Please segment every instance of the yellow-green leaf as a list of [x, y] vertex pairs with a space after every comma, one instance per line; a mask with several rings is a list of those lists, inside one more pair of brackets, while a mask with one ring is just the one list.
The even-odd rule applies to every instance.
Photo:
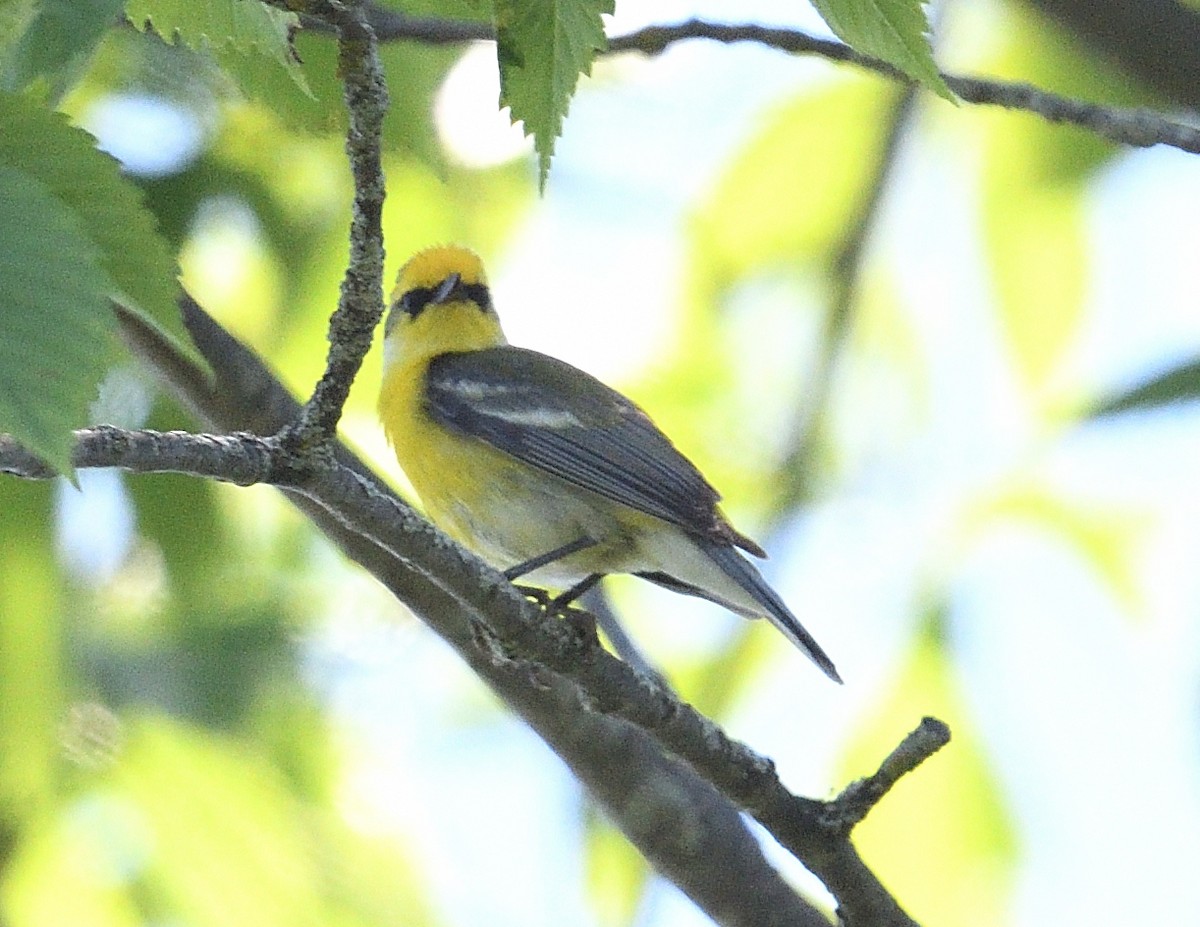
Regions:
[[885, 61], [945, 99], [952, 100], [953, 96], [936, 67], [927, 33], [929, 28], [923, 7], [925, 0], [812, 0], [814, 6], [835, 34], [859, 52]]
[[127, 0], [126, 15], [139, 30], [151, 30], [169, 43], [181, 43], [195, 50], [209, 51], [220, 61], [227, 55], [261, 54], [273, 60], [306, 93], [310, 92], [292, 45], [292, 34], [299, 24], [296, 14], [275, 8], [256, 0]]

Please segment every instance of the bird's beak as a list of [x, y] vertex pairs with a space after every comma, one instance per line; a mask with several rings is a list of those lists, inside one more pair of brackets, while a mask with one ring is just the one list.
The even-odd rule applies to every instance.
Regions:
[[461, 275], [458, 273], [452, 273], [444, 280], [435, 292], [430, 300], [430, 303], [439, 304], [447, 302], [450, 298], [457, 290], [461, 282]]

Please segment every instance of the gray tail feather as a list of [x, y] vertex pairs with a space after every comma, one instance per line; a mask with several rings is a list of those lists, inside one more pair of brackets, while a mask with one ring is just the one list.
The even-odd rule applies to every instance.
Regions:
[[[765, 581], [755, 566], [746, 559], [732, 546], [715, 544], [697, 540], [697, 545], [733, 580], [763, 606], [765, 617], [786, 637], [803, 652], [832, 680], [840, 684], [842, 680], [833, 663], [811, 635], [799, 622], [776, 592]], [[642, 577], [672, 590], [714, 600], [711, 593], [662, 573], [638, 573]]]

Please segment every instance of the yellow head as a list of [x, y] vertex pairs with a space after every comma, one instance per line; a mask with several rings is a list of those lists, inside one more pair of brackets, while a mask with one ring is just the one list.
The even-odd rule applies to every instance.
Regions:
[[464, 247], [449, 245], [430, 248], [415, 254], [400, 270], [385, 327], [385, 368], [425, 360], [444, 352], [473, 350], [507, 343], [493, 307], [482, 263], [477, 255]]

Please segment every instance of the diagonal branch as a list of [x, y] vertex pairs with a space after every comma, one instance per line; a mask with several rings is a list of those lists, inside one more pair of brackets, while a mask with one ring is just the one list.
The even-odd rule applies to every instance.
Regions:
[[[478, 633], [479, 617], [405, 560], [346, 525], [344, 520], [303, 494], [287, 489], [284, 494], [350, 557], [363, 566], [428, 623], [521, 718], [531, 725], [564, 761], [647, 860], [722, 925], [827, 925], [824, 916], [796, 894], [767, 862], [734, 806], [690, 767], [665, 753], [650, 735], [626, 721], [586, 708], [588, 699], [575, 681], [526, 661], [496, 660], [490, 635]], [[162, 378], [169, 389], [211, 429], [249, 429], [271, 434], [293, 417], [299, 405], [257, 357], [187, 297], [181, 305], [186, 328], [212, 368], [213, 378], [201, 371], [135, 314], [119, 311], [122, 334], [133, 349]], [[334, 451], [348, 470], [362, 474], [375, 493], [395, 497], [388, 487], [340, 443]], [[424, 523], [404, 515], [403, 523], [432, 532]]]
[[[554, 620], [520, 596], [502, 576], [437, 532], [361, 466], [281, 466], [278, 457], [290, 453], [277, 442], [244, 434], [221, 437], [125, 431], [103, 427], [80, 432], [76, 464], [190, 471], [246, 483], [265, 473], [356, 559], [363, 563], [450, 643], [563, 755], [635, 844], [720, 923], [813, 923], [810, 909], [793, 899], [787, 910], [809, 912], [789, 920], [767, 919], [751, 896], [711, 871], [711, 862], [693, 859], [675, 831], [646, 833], [647, 814], [660, 821], [683, 812], [671, 802], [686, 805], [700, 834], [732, 841], [721, 860], [771, 889], [776, 906], [785, 887], [747, 843], [734, 808], [713, 798], [719, 791], [750, 813], [831, 889], [846, 924], [909, 925], [913, 923], [854, 851], [844, 813], [831, 814], [829, 804], [792, 795], [780, 781], [772, 763], [735, 740], [675, 696], [610, 655], [572, 623]], [[173, 359], [157, 365], [161, 372], [178, 374], [181, 362], [168, 342], [155, 343], [155, 335], [131, 315], [121, 314], [122, 327], [139, 329], [133, 340], [144, 357], [160, 352]], [[578, 727], [602, 718], [612, 725], [605, 762], [572, 740]], [[209, 462], [208, 449], [224, 441], [248, 463], [224, 471]], [[258, 360], [244, 348], [241, 353], [208, 355], [219, 376], [223, 367]], [[605, 782], [612, 764], [622, 766], [625, 784], [638, 790], [614, 792]], [[11, 445], [0, 443], [0, 470], [18, 470]], [[538, 690], [555, 692], [556, 711], [543, 714]], [[272, 380], [263, 369], [229, 381], [260, 384]], [[204, 404], [220, 390], [206, 387], [187, 397], [193, 404]], [[193, 304], [189, 328], [195, 331], [202, 312]], [[664, 806], [658, 796], [669, 781], [673, 792]], [[204, 377], [186, 375], [181, 381], [194, 388]], [[648, 768], [632, 766], [643, 762], [648, 754], [657, 757]], [[157, 461], [144, 455], [158, 441]], [[255, 389], [249, 402], [262, 403], [261, 390]], [[221, 409], [237, 405], [226, 395]]]
[[[1117, 143], [1138, 147], [1164, 144], [1192, 153], [1200, 153], [1200, 130], [1171, 121], [1150, 110], [1112, 107], [1070, 99], [1023, 83], [962, 76], [941, 72], [946, 82], [958, 97], [966, 102], [1032, 112], [1050, 121], [1071, 123]], [[678, 41], [701, 38], [723, 43], [752, 42], [796, 54], [812, 54], [859, 67], [903, 83], [909, 83], [909, 79], [890, 64], [860, 53], [840, 42], [819, 38], [797, 30], [748, 25], [725, 25], [695, 19], [675, 25], [649, 27], [609, 41], [609, 52], [638, 51], [644, 54], [657, 54]]]

